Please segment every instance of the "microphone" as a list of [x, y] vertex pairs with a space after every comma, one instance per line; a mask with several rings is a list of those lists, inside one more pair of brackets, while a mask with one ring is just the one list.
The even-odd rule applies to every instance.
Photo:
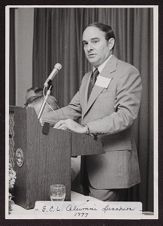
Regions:
[[52, 71], [49, 76], [46, 80], [44, 84], [45, 85], [43, 86], [47, 88], [49, 84], [49, 81], [52, 81], [57, 73], [59, 72], [60, 69], [61, 71], [62, 65], [60, 63], [56, 63]]

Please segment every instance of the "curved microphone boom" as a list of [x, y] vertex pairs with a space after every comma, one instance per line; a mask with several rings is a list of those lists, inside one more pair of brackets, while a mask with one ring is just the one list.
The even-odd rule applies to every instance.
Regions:
[[56, 63], [52, 71], [46, 80], [44, 84], [44, 88], [47, 88], [47, 92], [45, 98], [44, 96], [44, 100], [42, 104], [38, 115], [38, 117], [39, 121], [41, 117], [45, 107], [47, 99], [48, 99], [48, 97], [50, 94], [52, 87], [51, 82], [54, 78], [55, 76], [59, 71], [62, 67], [63, 66], [59, 63]]
[[44, 84], [44, 88], [45, 86], [47, 88], [49, 84], [49, 82], [53, 80], [55, 76], [59, 71], [60, 69], [61, 71], [62, 65], [60, 63], [56, 63], [53, 70], [52, 71], [46, 80]]

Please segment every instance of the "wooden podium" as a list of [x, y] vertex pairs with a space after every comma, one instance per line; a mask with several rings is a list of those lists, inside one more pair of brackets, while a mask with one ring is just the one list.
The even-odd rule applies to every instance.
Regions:
[[36, 200], [49, 200], [49, 188], [51, 184], [63, 183], [66, 187], [66, 200], [71, 200], [71, 156], [86, 155], [99, 154], [103, 153], [102, 145], [100, 141], [94, 139], [92, 136], [74, 133], [55, 129], [51, 127], [47, 135], [43, 134], [43, 129], [38, 120], [34, 109], [30, 108], [14, 107], [10, 106], [10, 140], [12, 144], [10, 147], [10, 158], [14, 163], [14, 167], [16, 171], [16, 181], [14, 191], [15, 199], [15, 203], [27, 209], [33, 208]]

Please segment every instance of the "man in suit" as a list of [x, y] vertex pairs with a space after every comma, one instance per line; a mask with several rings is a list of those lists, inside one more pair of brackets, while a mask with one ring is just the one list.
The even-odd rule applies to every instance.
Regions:
[[[139, 183], [140, 181], [139, 167], [136, 147], [133, 135], [133, 125], [138, 115], [140, 105], [142, 88], [140, 75], [138, 70], [133, 66], [116, 58], [113, 53], [115, 42], [115, 36], [111, 27], [101, 23], [94, 23], [87, 26], [83, 33], [83, 44], [86, 57], [93, 67], [93, 72], [86, 73], [82, 80], [80, 88], [68, 106], [62, 108], [54, 112], [49, 112], [43, 120], [44, 121], [53, 123], [57, 121], [55, 128], [59, 129], [70, 130], [79, 133], [84, 133], [93, 135], [101, 140], [105, 154], [85, 156], [85, 168], [87, 172], [88, 180], [89, 195], [102, 200], [107, 200], [115, 201], [124, 200], [123, 191]], [[80, 117], [80, 123], [77, 122]]]

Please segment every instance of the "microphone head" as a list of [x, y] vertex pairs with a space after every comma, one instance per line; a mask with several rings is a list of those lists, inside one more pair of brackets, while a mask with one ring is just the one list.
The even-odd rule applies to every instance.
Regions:
[[62, 65], [60, 63], [56, 63], [54, 67], [54, 69], [55, 67], [58, 71], [62, 69]]
[[60, 63], [56, 63], [54, 66], [54, 67], [48, 78], [46, 80], [44, 84], [44, 87], [48, 87], [48, 83], [53, 80], [55, 76], [59, 71], [60, 69], [61, 71], [62, 65]]

